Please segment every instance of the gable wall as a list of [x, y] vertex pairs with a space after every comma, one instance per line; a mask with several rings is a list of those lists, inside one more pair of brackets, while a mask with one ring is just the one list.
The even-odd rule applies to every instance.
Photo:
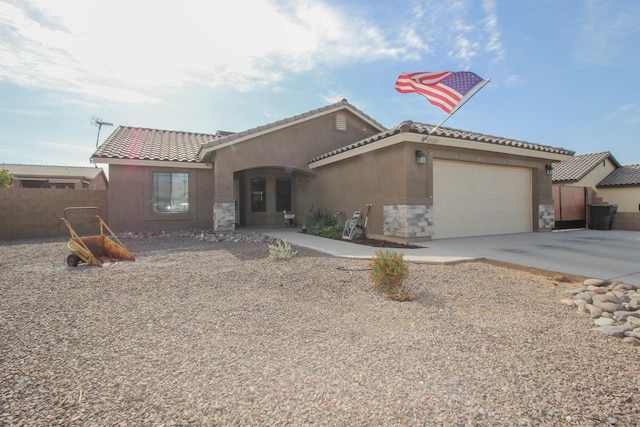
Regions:
[[596, 185], [617, 168], [608, 158], [604, 162], [600, 162], [597, 166], [582, 179], [580, 181], [570, 184], [566, 184], [571, 186], [588, 187], [593, 188], [591, 189], [596, 190]]
[[378, 133], [379, 131], [353, 114], [347, 111], [340, 111], [347, 116], [347, 131], [336, 130], [336, 113], [331, 113], [249, 139], [215, 151], [215, 160], [223, 163], [225, 168], [237, 171], [253, 168], [279, 166], [296, 168], [306, 170], [308, 160], [315, 157]]

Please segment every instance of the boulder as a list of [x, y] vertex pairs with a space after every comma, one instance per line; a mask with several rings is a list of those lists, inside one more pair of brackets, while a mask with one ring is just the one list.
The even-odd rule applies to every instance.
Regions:
[[599, 333], [614, 337], [621, 338], [625, 337], [626, 332], [632, 331], [631, 327], [625, 326], [599, 326], [591, 329]]
[[600, 279], [587, 279], [582, 283], [586, 286], [595, 286], [599, 287], [603, 286], [607, 286], [611, 283], [610, 282]]
[[598, 308], [606, 312], [613, 313], [617, 311], [623, 311], [623, 307], [620, 305], [612, 302], [608, 302], [594, 301], [593, 306]]
[[616, 322], [614, 319], [610, 319], [601, 317], [594, 320], [594, 324], [598, 326], [614, 326]]

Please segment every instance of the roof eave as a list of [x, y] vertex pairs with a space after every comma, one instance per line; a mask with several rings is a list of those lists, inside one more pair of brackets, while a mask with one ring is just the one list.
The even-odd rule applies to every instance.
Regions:
[[143, 159], [117, 158], [91, 157], [91, 163], [96, 164], [122, 165], [133, 166], [162, 167], [171, 168], [194, 169], [211, 169], [212, 167], [211, 163], [204, 162], [184, 161], [159, 160]]

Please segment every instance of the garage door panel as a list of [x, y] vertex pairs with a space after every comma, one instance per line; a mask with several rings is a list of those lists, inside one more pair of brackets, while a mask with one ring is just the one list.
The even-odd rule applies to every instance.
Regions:
[[434, 239], [456, 237], [514, 233], [531, 231], [531, 204], [532, 196], [531, 173], [530, 169], [438, 160], [433, 161], [434, 196]]

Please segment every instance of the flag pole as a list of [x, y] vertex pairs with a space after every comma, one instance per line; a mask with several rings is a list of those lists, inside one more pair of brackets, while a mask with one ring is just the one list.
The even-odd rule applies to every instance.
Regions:
[[491, 81], [490, 77], [489, 79], [483, 81], [481, 85], [469, 96], [465, 98], [462, 102], [457, 105], [451, 113], [429, 132], [422, 142], [427, 142], [432, 133], [436, 130], [450, 118], [454, 114], [467, 102], [485, 86]]

